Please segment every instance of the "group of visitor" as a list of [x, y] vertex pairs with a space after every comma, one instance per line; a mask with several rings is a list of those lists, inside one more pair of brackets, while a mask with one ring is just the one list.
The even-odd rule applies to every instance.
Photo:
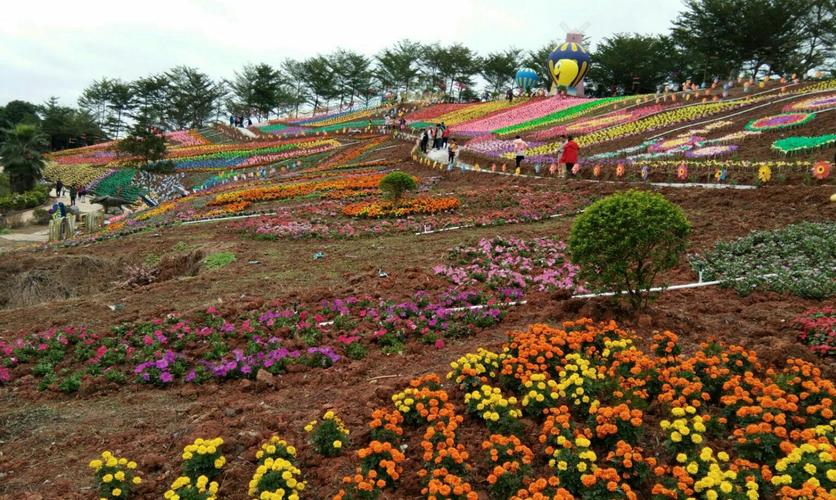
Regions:
[[77, 198], [80, 202], [84, 202], [83, 198], [87, 193], [83, 186], [76, 184], [68, 186], [65, 186], [59, 178], [55, 185], [56, 198], [62, 198], [65, 190], [68, 192], [70, 200], [70, 206], [75, 206]]
[[249, 127], [253, 124], [250, 117], [243, 118], [245, 117], [242, 115], [234, 116], [236, 115], [230, 115], [229, 120], [229, 125], [235, 127]]
[[386, 132], [389, 132], [397, 130], [404, 131], [406, 128], [406, 119], [402, 116], [398, 118], [388, 115], [384, 117], [384, 127]]
[[450, 132], [448, 127], [442, 122], [433, 127], [424, 128], [421, 134], [420, 141], [420, 149], [425, 154], [427, 153], [430, 143], [432, 144], [432, 149], [435, 150], [446, 149], [448, 146]]
[[[560, 164], [564, 165], [565, 171], [567, 177], [573, 175], [573, 168], [578, 162], [579, 145], [574, 140], [573, 136], [564, 134], [559, 137], [560, 144], [557, 151], [557, 155]], [[525, 158], [525, 151], [529, 148], [529, 144], [524, 141], [518, 134], [512, 143], [512, 146], [515, 157], [515, 167], [520, 168], [522, 162]]]

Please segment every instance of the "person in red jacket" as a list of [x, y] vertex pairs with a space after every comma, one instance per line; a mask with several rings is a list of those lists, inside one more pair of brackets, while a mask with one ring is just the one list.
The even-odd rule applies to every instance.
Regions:
[[559, 161], [565, 165], [567, 177], [572, 175], [572, 169], [578, 160], [579, 145], [573, 140], [573, 136], [570, 135], [563, 148], [563, 152]]

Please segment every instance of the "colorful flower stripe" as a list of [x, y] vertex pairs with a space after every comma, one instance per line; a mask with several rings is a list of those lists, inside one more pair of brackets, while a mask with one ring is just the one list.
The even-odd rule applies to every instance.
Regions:
[[267, 154], [258, 154], [246, 157], [232, 155], [228, 157], [221, 158], [188, 160], [181, 162], [176, 162], [177, 169], [184, 170], [203, 171], [223, 169], [234, 169], [261, 166], [292, 158], [325, 152], [340, 146], [338, 142], [323, 141], [323, 143], [317, 147], [310, 147], [293, 149], [282, 152], [275, 152]]
[[459, 207], [459, 200], [456, 198], [436, 198], [423, 196], [404, 200], [398, 205], [388, 201], [361, 202], [348, 205], [343, 208], [342, 213], [347, 216], [356, 217], [378, 218], [385, 217], [402, 217], [410, 215], [423, 214], [433, 214], [450, 210]]
[[181, 130], [179, 131], [167, 132], [164, 134], [166, 141], [173, 143], [173, 146], [178, 147], [183, 147], [203, 145], [207, 144], [210, 142], [195, 130]]
[[517, 106], [527, 101], [527, 99], [523, 99], [510, 103], [506, 100], [492, 101], [473, 104], [465, 108], [450, 112], [433, 119], [435, 123], [444, 123], [448, 127], [468, 121], [481, 118], [489, 114]]
[[685, 157], [690, 158], [707, 158], [730, 154], [738, 150], [738, 145], [716, 145], [714, 146], [710, 146], [698, 147], [685, 152]]
[[785, 154], [808, 151], [815, 149], [824, 148], [836, 144], [836, 134], [828, 134], [817, 136], [799, 136], [789, 137], [775, 141], [772, 145], [772, 149]]
[[744, 127], [745, 130], [759, 132], [764, 131], [779, 130], [797, 127], [810, 122], [816, 117], [815, 113], [794, 112], [796, 113], [786, 113], [758, 118], [750, 121]]
[[660, 105], [651, 105], [628, 111], [617, 111], [606, 115], [587, 118], [568, 125], [560, 125], [547, 129], [533, 133], [529, 137], [536, 140], [544, 140], [554, 138], [560, 135], [569, 134], [576, 136], [593, 132], [604, 128], [637, 120], [648, 115], [660, 112], [664, 108]]
[[[614, 126], [579, 137], [576, 141], [580, 147], [586, 147], [599, 143], [656, 129], [670, 126], [674, 124], [697, 119], [726, 111], [742, 105], [754, 102], [754, 99], [744, 102], [717, 102], [687, 106], [648, 116], [637, 121]], [[535, 148], [529, 149], [525, 156], [532, 156], [550, 154], [555, 152], [561, 147], [559, 141]]]
[[828, 94], [821, 96], [816, 96], [810, 97], [788, 105], [783, 108], [786, 112], [805, 111], [820, 111], [836, 107], [836, 94]]
[[475, 105], [471, 103], [448, 103], [446, 104], [437, 104], [428, 106], [407, 115], [405, 119], [409, 122], [420, 121], [431, 121], [437, 117]]
[[[315, 131], [320, 132], [329, 132], [340, 131], [344, 129], [362, 129], [369, 126], [369, 120], [357, 120], [319, 127], [315, 128]], [[380, 126], [384, 124], [384, 120], [380, 119], [372, 119], [370, 123], [374, 126]]]
[[627, 97], [612, 97], [608, 98], [587, 100], [553, 113], [544, 116], [539, 118], [514, 125], [498, 129], [492, 132], [498, 135], [507, 135], [519, 133], [529, 130], [555, 124], [566, 120], [575, 118], [599, 109], [604, 106], [627, 99]]
[[379, 115], [387, 110], [386, 108], [380, 107], [372, 107], [374, 108], [363, 109], [351, 112], [347, 112], [327, 117], [319, 117], [316, 119], [312, 119], [304, 122], [305, 126], [320, 127], [339, 124], [354, 121], [358, 121], [375, 115]]
[[48, 162], [45, 167], [43, 172], [44, 178], [52, 182], [60, 180], [67, 186], [74, 185], [78, 185], [87, 186], [94, 181], [112, 172], [112, 171], [83, 164], [61, 164], [54, 162]]
[[533, 99], [523, 104], [487, 117], [462, 123], [451, 127], [452, 132], [463, 135], [476, 135], [488, 133], [494, 130], [529, 121], [583, 102], [583, 99], [553, 97], [542, 99]]
[[349, 117], [356, 114], [365, 113], [371, 113], [385, 110], [386, 108], [378, 106], [372, 106], [374, 107], [350, 110], [310, 117], [287, 120], [287, 123], [297, 125], [307, 125], [319, 122], [324, 122], [338, 120], [345, 117]]
[[376, 189], [385, 174], [373, 174], [369, 175], [344, 177], [332, 180], [284, 184], [260, 187], [244, 190], [234, 191], [217, 195], [208, 205], [215, 206], [244, 201], [255, 202], [290, 198], [307, 195], [318, 191], [335, 190], [357, 190]]

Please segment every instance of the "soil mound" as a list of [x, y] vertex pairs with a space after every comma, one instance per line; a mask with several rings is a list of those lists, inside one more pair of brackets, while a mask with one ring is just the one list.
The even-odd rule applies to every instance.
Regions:
[[29, 258], [21, 256], [15, 259], [4, 259], [0, 264], [0, 280], [4, 285], [0, 290], [0, 308], [10, 308], [34, 305], [55, 300], [63, 300], [83, 295], [101, 292], [107, 289], [114, 277], [119, 275], [121, 266], [112, 260], [86, 255], [78, 256], [70, 255], [42, 258]]

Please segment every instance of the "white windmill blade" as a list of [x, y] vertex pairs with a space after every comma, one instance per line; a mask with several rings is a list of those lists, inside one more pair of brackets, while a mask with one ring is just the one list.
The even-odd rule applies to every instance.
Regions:
[[568, 32], [567, 33], [572, 31], [567, 23], [563, 22], [560, 23], [560, 27], [564, 32]]

